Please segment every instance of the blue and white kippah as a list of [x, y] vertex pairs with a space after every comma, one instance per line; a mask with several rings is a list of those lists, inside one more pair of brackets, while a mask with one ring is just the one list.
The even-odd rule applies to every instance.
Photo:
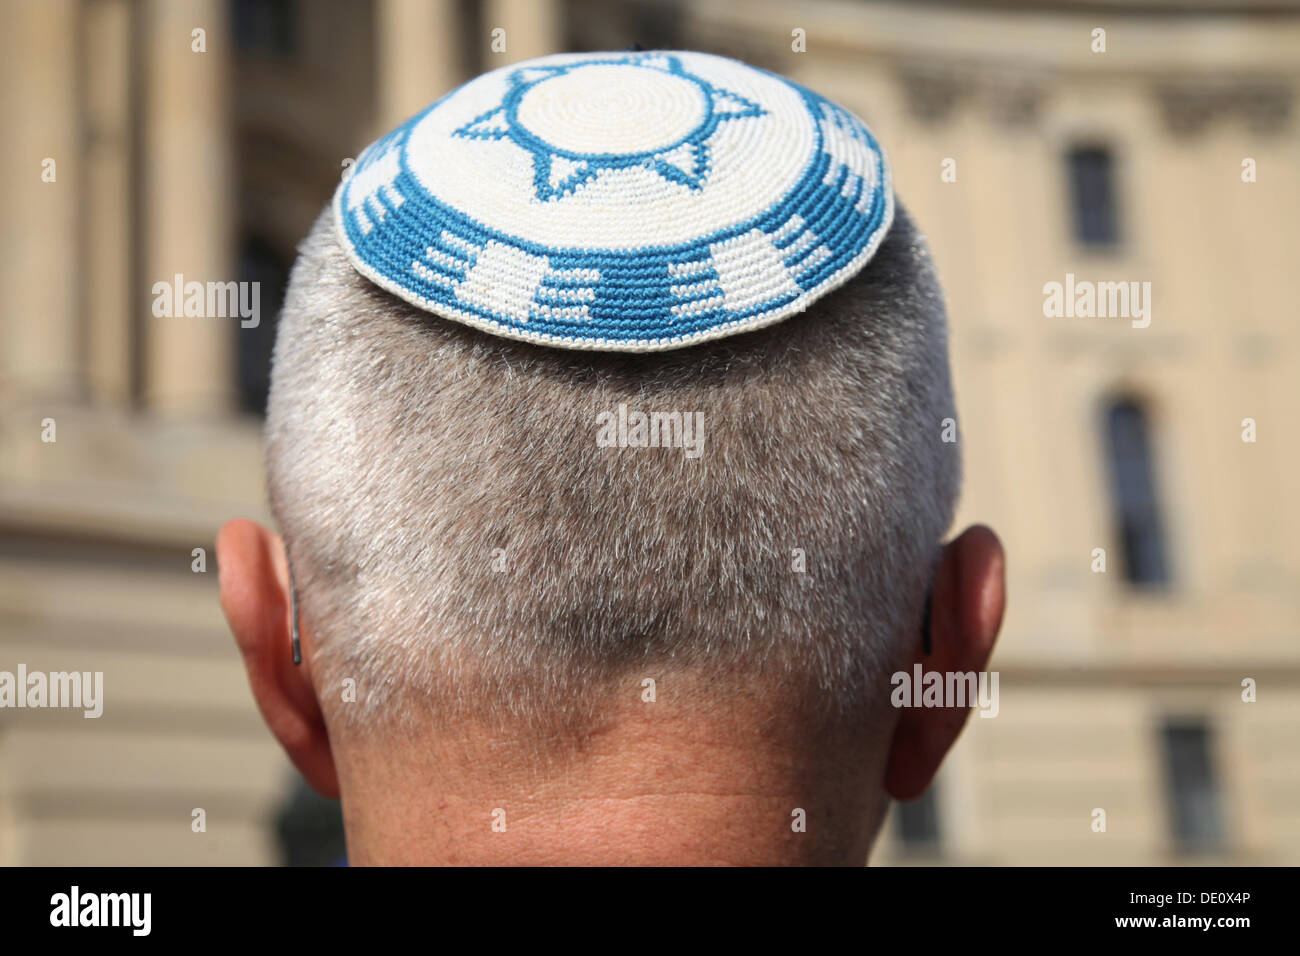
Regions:
[[460, 87], [366, 149], [333, 197], [338, 234], [353, 265], [375, 284], [430, 312], [497, 334], [563, 348], [632, 351], [672, 349], [753, 329], [784, 319], [848, 280], [871, 258], [893, 221], [893, 194], [884, 154], [862, 121], [846, 110], [783, 78], [730, 59], [687, 51], [554, 55], [490, 72]]

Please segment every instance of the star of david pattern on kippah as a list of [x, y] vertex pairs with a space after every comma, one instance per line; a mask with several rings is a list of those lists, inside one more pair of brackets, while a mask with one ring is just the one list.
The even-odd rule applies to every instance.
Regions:
[[[679, 56], [640, 60], [640, 67], [684, 78], [697, 85], [700, 99], [710, 105], [706, 121], [695, 125], [687, 135], [664, 146], [630, 152], [573, 154], [539, 138], [518, 122], [518, 102], [537, 84], [572, 73], [584, 63], [536, 67], [511, 73], [511, 87], [503, 103], [491, 109], [455, 131], [454, 135], [490, 139], [508, 138], [532, 154], [537, 198], [548, 200], [566, 196], [604, 170], [617, 170], [640, 164], [668, 180], [697, 190], [702, 188], [709, 168], [708, 141], [721, 122], [764, 115], [761, 107], [738, 94], [716, 88], [707, 81], [684, 71]], [[620, 63], [624, 60], [602, 60], [593, 63]]]
[[686, 51], [557, 55], [493, 71], [463, 85], [366, 149], [336, 191], [333, 208], [339, 237], [354, 267], [377, 285], [430, 312], [503, 336], [572, 349], [643, 351], [677, 348], [771, 324], [798, 312], [857, 273], [874, 253], [893, 221], [893, 195], [887, 161], [871, 133], [854, 114], [789, 80], [726, 58]]

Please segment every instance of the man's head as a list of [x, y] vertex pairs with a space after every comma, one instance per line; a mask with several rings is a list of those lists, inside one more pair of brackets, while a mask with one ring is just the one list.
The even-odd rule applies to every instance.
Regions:
[[[679, 349], [633, 354], [565, 350], [498, 337], [433, 315], [375, 286], [350, 264], [328, 211], [302, 245], [279, 326], [266, 431], [270, 500], [284, 540], [246, 521], [229, 524], [218, 541], [224, 604], [266, 721], [317, 790], [342, 793], [352, 858], [366, 862], [863, 861], [890, 794], [907, 799], [923, 790], [964, 722], [965, 712], [891, 709], [890, 674], [923, 659], [926, 670], [983, 670], [1002, 615], [1002, 557], [995, 536], [978, 528], [943, 548], [959, 485], [959, 445], [943, 438], [954, 417], [943, 303], [923, 240], [902, 208], [871, 262], [845, 285], [776, 325]], [[289, 654], [290, 566], [301, 601], [304, 667], [295, 669]], [[928, 596], [932, 650], [922, 648]]]

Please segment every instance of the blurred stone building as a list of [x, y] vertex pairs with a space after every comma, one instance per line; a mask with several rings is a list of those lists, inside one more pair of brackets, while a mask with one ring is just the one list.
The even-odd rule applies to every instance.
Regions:
[[[894, 812], [874, 862], [1037, 863], [1300, 863], [1300, 505], [1287, 476], [1298, 472], [1299, 340], [1291, 276], [1300, 248], [1300, 10], [1295, 3], [1151, 2], [1130, 14], [1120, 2], [941, 3], [535, 0], [0, 0], [0, 57], [5, 208], [0, 378], [0, 669], [104, 671], [105, 716], [87, 721], [79, 711], [0, 710], [0, 863], [266, 863], [330, 859], [331, 813], [291, 790], [292, 773], [258, 718], [217, 605], [214, 530], [234, 514], [266, 519], [258, 432], [278, 298], [296, 249], [350, 159], [371, 139], [472, 74], [528, 57], [563, 50], [682, 47], [734, 55], [793, 77], [859, 112], [889, 151], [899, 192], [930, 238], [949, 297], [966, 482], [960, 520], [991, 523], [1008, 544], [1010, 606], [998, 655], [1000, 714], [972, 722], [929, 795]], [[155, 316], [153, 284], [185, 280], [261, 282], [261, 321]], [[1151, 283], [1150, 322], [1044, 316], [1044, 285], [1077, 280]]]

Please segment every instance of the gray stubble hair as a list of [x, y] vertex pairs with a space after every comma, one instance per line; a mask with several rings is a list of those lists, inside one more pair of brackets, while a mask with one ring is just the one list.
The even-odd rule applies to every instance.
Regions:
[[[541, 727], [590, 720], [610, 693], [638, 693], [643, 676], [692, 675], [718, 699], [755, 684], [788, 689], [805, 703], [833, 713], [887, 698], [887, 678], [918, 640], [924, 595], [936, 548], [952, 519], [960, 478], [959, 444], [941, 441], [943, 419], [954, 418], [943, 301], [923, 239], [900, 204], [889, 236], [862, 272], [797, 316], [760, 330], [680, 350], [636, 355], [559, 350], [498, 338], [421, 311], [372, 285], [349, 266], [327, 208], [302, 244], [279, 323], [265, 436], [270, 499], [289, 550], [325, 687], [356, 679], [359, 699], [346, 705], [335, 691], [321, 694], [328, 712], [349, 726], [424, 722], [474, 714]], [[597, 447], [595, 419], [622, 404], [649, 412], [703, 412], [708, 441], [698, 458], [675, 449]], [[806, 572], [794, 570], [794, 548], [806, 554]]]

